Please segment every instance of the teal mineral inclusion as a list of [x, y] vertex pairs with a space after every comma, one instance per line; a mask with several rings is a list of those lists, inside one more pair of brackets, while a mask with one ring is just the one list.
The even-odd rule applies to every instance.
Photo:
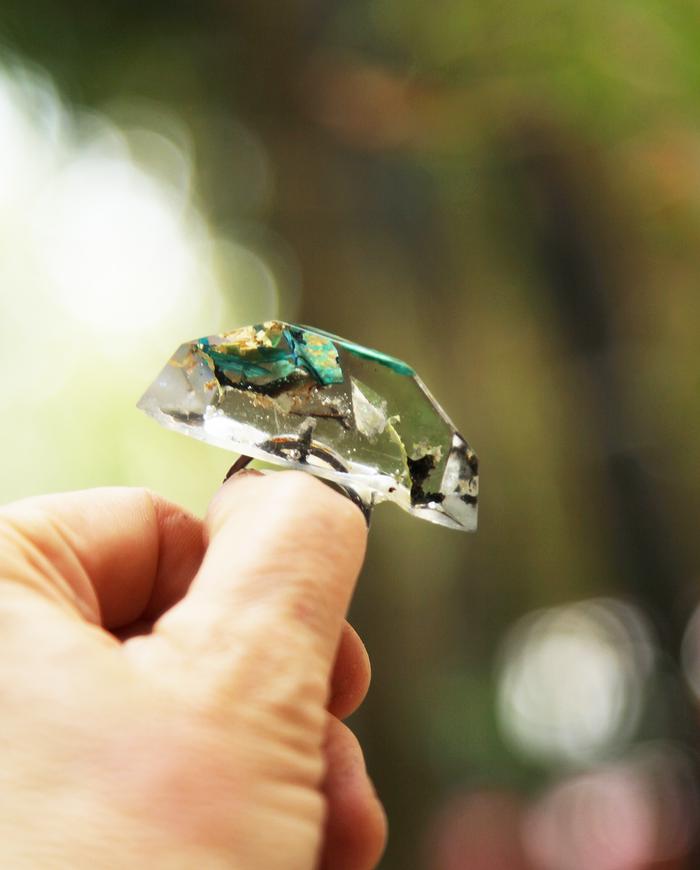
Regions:
[[473, 531], [477, 524], [478, 459], [412, 368], [398, 359], [315, 328], [275, 320], [189, 341], [179, 347], [137, 405], [164, 426], [246, 456], [306, 471], [356, 493], [367, 508], [383, 500], [393, 501], [414, 515], [452, 528]]

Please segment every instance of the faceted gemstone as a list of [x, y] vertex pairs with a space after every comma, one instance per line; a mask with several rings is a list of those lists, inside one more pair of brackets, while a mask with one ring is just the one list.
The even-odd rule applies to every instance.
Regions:
[[139, 402], [139, 407], [166, 427], [244, 455], [310, 472], [354, 493], [369, 507], [380, 501], [392, 500], [412, 514], [453, 528], [475, 530], [477, 517], [478, 467], [477, 457], [408, 363], [317, 329], [274, 320], [195, 340], [181, 345]]

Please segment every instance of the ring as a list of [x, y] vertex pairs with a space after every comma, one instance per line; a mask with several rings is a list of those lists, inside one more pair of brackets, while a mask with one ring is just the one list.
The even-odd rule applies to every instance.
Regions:
[[140, 400], [137, 406], [168, 428], [241, 454], [227, 477], [256, 459], [308, 472], [333, 485], [358, 504], [368, 520], [375, 503], [391, 500], [413, 515], [455, 529], [474, 531], [477, 524], [478, 482], [478, 458], [410, 365], [396, 358], [315, 328], [273, 320], [182, 343]]

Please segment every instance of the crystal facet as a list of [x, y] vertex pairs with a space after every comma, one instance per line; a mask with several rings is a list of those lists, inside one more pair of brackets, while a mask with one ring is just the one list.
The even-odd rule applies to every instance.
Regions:
[[195, 340], [182, 344], [138, 403], [140, 408], [166, 427], [245, 455], [309, 472], [357, 493], [367, 507], [384, 500], [393, 501], [416, 516], [460, 530], [476, 529], [479, 464], [476, 456], [409, 364], [317, 329], [274, 320]]

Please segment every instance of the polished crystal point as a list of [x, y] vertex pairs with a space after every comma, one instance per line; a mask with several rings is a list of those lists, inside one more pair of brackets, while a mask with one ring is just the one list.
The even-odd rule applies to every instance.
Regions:
[[477, 457], [409, 365], [381, 352], [364, 347], [317, 329], [274, 320], [182, 343], [139, 402], [139, 407], [166, 427], [247, 456], [307, 471], [357, 494], [367, 508], [384, 499], [393, 501], [416, 516], [457, 529], [475, 530], [477, 517], [478, 467]]

